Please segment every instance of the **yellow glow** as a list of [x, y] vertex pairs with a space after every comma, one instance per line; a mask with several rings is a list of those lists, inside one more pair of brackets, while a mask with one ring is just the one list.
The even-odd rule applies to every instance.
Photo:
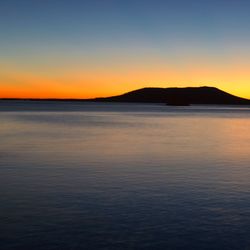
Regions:
[[13, 67], [0, 69], [0, 98], [88, 98], [106, 96], [111, 96], [144, 87], [167, 87], [204, 86], [204, 85], [217, 87], [230, 93], [246, 98], [250, 98], [250, 80], [249, 65], [234, 65], [215, 67], [212, 65], [203, 65], [202, 66], [196, 65], [177, 67], [166, 65], [157, 65], [153, 67], [148, 65], [133, 67], [128, 66], [112, 68], [85, 70], [78, 68], [76, 70], [68, 69], [64, 69], [54, 74], [49, 73], [29, 72], [26, 70], [17, 70]]

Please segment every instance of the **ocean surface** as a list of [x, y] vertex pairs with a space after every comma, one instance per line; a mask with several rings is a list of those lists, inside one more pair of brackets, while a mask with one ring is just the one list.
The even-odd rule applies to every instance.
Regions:
[[68, 250], [77, 249], [96, 250], [103, 249], [107, 250], [210, 249], [250, 249], [250, 107], [217, 106], [168, 107], [161, 104], [113, 104], [95, 103], [0, 101], [0, 250]]

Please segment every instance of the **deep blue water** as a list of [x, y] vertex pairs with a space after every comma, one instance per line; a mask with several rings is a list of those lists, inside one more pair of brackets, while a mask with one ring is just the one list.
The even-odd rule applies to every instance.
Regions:
[[0, 108], [0, 249], [6, 250], [95, 249], [144, 249], [250, 249], [250, 107], [209, 106], [169, 107], [159, 104], [121, 104], [42, 102], [2, 102]]

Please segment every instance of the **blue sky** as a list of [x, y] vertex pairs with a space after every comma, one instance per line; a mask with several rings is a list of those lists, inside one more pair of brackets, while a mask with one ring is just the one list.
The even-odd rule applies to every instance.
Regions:
[[[24, 72], [28, 71], [38, 75], [42, 73], [49, 75], [54, 67], [56, 73], [58, 65], [68, 68], [91, 69], [93, 71], [101, 67], [108, 68], [110, 72], [115, 65], [125, 66], [132, 65], [143, 67], [144, 62], [156, 68], [159, 64], [182, 68], [193, 60], [195, 65], [196, 60], [212, 65], [233, 64], [235, 59], [246, 65], [250, 64], [249, 53], [250, 31], [250, 2], [241, 0], [237, 1], [228, 0], [206, 1], [200, 0], [192, 1], [177, 0], [173, 1], [147, 0], [142, 1], [120, 0], [93, 1], [83, 0], [0, 0], [0, 29], [1, 35], [0, 50], [1, 54], [0, 65], [6, 64], [8, 68], [18, 68]], [[0, 77], [0, 84], [8, 84], [3, 82]], [[167, 78], [163, 78], [163, 82], [169, 81]]]

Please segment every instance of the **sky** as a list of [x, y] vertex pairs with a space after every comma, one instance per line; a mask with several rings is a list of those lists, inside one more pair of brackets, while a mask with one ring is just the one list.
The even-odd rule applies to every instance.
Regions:
[[174, 87], [197, 86], [213, 86], [242, 97], [250, 98], [250, 0], [244, 0], [105, 0], [0, 0], [0, 97], [37, 98], [86, 98], [116, 95], [143, 87]]

